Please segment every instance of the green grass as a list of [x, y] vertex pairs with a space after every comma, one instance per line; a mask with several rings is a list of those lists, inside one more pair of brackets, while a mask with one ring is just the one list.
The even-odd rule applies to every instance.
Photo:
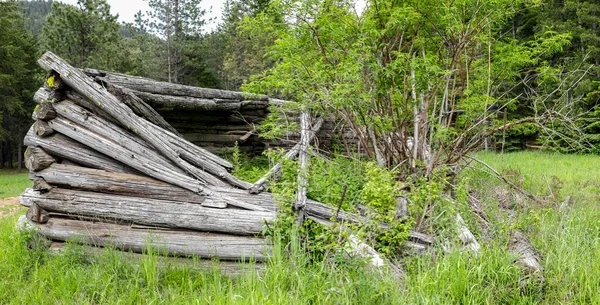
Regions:
[[[0, 220], [0, 304], [38, 303], [43, 304], [155, 304], [159, 303], [178, 304], [600, 304], [600, 203], [598, 197], [600, 157], [585, 155], [566, 155], [523, 152], [500, 155], [481, 153], [477, 157], [510, 175], [511, 179], [532, 193], [546, 197], [548, 203], [520, 202], [517, 206], [518, 215], [509, 220], [500, 210], [491, 190], [503, 185], [492, 177], [482, 176], [480, 172], [468, 171], [463, 174], [468, 184], [477, 189], [493, 227], [485, 234], [478, 228], [472, 217], [464, 216], [482, 245], [478, 258], [449, 246], [450, 253], [442, 252], [440, 244], [431, 254], [403, 258], [402, 265], [406, 273], [401, 281], [365, 269], [362, 263], [338, 255], [324, 262], [313, 262], [296, 247], [287, 248], [276, 241], [274, 256], [262, 273], [250, 272], [235, 278], [223, 276], [217, 271], [201, 271], [167, 262], [156, 256], [148, 256], [135, 264], [116, 251], [107, 250], [101, 255], [87, 256], [75, 245], [64, 254], [53, 257], [42, 251], [32, 251], [27, 248], [28, 236], [14, 231], [15, 215]], [[505, 249], [511, 231], [518, 228], [524, 232], [541, 255], [545, 281], [529, 280]], [[574, 198], [566, 209], [558, 210], [559, 203], [567, 196]]]
[[23, 170], [20, 174], [17, 170], [12, 170], [0, 169], [0, 199], [8, 198], [17, 196], [21, 194], [26, 188], [31, 187], [32, 183], [29, 179], [29, 175], [27, 170]]

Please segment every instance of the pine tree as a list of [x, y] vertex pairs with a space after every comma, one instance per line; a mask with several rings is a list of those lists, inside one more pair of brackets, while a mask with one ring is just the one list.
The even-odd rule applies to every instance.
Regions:
[[78, 0], [77, 6], [54, 4], [51, 12], [48, 16], [41, 31], [40, 44], [42, 52], [49, 50], [64, 58], [79, 67], [91, 67], [122, 72], [128, 72], [132, 67], [126, 52], [122, 52], [124, 47], [119, 25], [117, 21], [118, 16], [110, 14], [110, 5], [104, 0]]
[[15, 155], [21, 157], [22, 141], [27, 125], [31, 123], [28, 118], [33, 108], [33, 103], [31, 99], [37, 83], [35, 76], [38, 71], [35, 61], [35, 49], [32, 34], [27, 31], [25, 24], [26, 20], [22, 13], [19, 3], [15, 1], [0, 2], [0, 59], [0, 109], [0, 167], [3, 167], [6, 161], [11, 168]]

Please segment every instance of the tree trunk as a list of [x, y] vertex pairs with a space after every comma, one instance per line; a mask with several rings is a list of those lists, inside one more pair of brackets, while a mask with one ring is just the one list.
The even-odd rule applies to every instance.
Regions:
[[30, 206], [35, 203], [47, 211], [105, 219], [126, 221], [144, 225], [186, 229], [211, 232], [220, 232], [241, 235], [247, 235], [258, 234], [262, 232], [264, 222], [275, 220], [275, 212], [252, 211], [232, 209], [216, 209], [203, 207], [197, 204], [179, 202], [168, 200], [146, 199], [134, 197], [54, 188], [45, 194], [29, 189], [20, 196], [21, 205]]

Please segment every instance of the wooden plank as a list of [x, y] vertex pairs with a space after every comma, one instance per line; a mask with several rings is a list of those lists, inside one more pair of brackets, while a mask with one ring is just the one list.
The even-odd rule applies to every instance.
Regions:
[[99, 219], [120, 220], [146, 225], [195, 230], [209, 232], [219, 232], [240, 235], [250, 235], [262, 233], [264, 222], [269, 222], [275, 220], [275, 212], [252, 211], [233, 209], [221, 209], [207, 208], [197, 204], [108, 194], [55, 188], [45, 194], [28, 188], [21, 196], [20, 201], [22, 205], [29, 206], [36, 203], [42, 208], [50, 212], [55, 212], [94, 217]]

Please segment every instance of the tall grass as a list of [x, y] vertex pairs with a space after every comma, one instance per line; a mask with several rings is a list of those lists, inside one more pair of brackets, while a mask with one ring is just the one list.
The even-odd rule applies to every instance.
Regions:
[[[493, 227], [486, 236], [470, 224], [483, 246], [478, 257], [449, 246], [443, 252], [440, 241], [432, 252], [421, 256], [405, 257], [401, 262], [406, 275], [400, 280], [364, 267], [364, 263], [338, 255], [322, 262], [311, 261], [298, 244], [285, 245], [275, 239], [273, 257], [262, 272], [248, 271], [237, 277], [226, 277], [217, 270], [204, 271], [171, 262], [151, 253], [135, 263], [117, 251], [107, 249], [100, 255], [89, 255], [76, 245], [71, 245], [63, 255], [51, 256], [43, 251], [27, 249], [28, 235], [14, 231], [15, 215], [0, 220], [0, 304], [114, 304], [328, 304], [600, 304], [600, 211], [597, 191], [599, 158], [595, 156], [570, 156], [525, 152], [500, 155], [481, 153], [479, 158], [509, 174], [529, 191], [560, 202], [567, 196], [574, 198], [565, 209], [559, 210], [557, 204], [521, 203], [518, 209], [519, 215], [509, 223], [494, 219], [505, 217], [498, 208], [497, 200], [484, 191], [501, 185], [495, 178], [468, 171], [463, 173], [469, 185], [478, 188]], [[522, 228], [540, 254], [544, 272], [544, 281], [528, 278], [506, 249], [509, 233], [516, 228]]]
[[18, 196], [23, 192], [25, 188], [30, 187], [32, 184], [28, 177], [30, 177], [26, 169], [20, 173], [16, 170], [0, 169], [0, 199]]

